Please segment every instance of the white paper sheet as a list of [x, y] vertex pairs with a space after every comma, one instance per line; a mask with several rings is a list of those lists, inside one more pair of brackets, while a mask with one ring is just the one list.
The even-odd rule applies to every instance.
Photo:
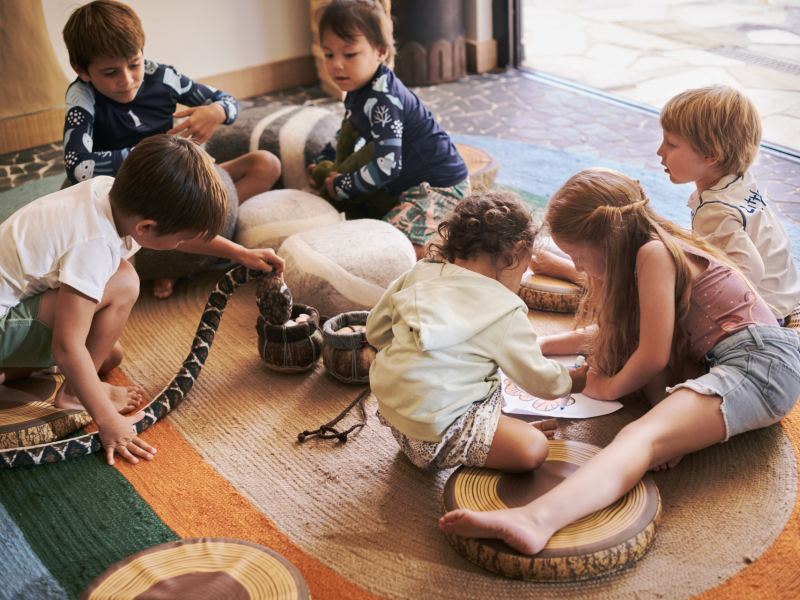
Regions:
[[[518, 388], [502, 371], [498, 371], [501, 378], [502, 394], [506, 405], [502, 411], [509, 414], [536, 415], [550, 417], [577, 418], [589, 418], [609, 414], [622, 408], [622, 403], [615, 401], [599, 401], [580, 393], [572, 394], [566, 406], [562, 409], [559, 404], [559, 399], [547, 400], [538, 398]], [[577, 358], [577, 354], [568, 356], [554, 356], [546, 357], [557, 361], [572, 369]]]

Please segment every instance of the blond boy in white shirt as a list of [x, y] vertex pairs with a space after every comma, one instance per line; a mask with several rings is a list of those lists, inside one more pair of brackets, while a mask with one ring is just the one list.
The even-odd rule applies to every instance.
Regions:
[[800, 277], [792, 256], [789, 237], [779, 218], [767, 205], [749, 168], [755, 160], [761, 140], [761, 122], [755, 105], [745, 94], [727, 85], [714, 85], [682, 92], [669, 100], [662, 110], [660, 120], [663, 131], [663, 142], [657, 152], [672, 182], [679, 184], [694, 182], [697, 188], [687, 203], [692, 212], [692, 229], [731, 256], [768, 304], [776, 318], [783, 325], [800, 329]]

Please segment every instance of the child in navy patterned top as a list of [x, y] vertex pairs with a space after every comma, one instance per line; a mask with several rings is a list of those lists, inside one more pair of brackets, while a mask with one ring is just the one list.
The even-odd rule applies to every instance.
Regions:
[[[392, 44], [385, 31], [386, 16], [380, 2], [371, 0], [334, 0], [324, 8], [320, 18], [319, 30], [328, 73], [341, 90], [347, 92], [345, 117], [374, 145], [374, 161], [354, 172], [343, 174], [332, 172], [325, 182], [331, 197], [348, 200], [384, 186], [391, 195], [400, 195], [400, 204], [382, 218], [403, 231], [416, 247], [419, 256], [422, 248], [435, 235], [436, 225], [465, 195], [469, 188], [467, 167], [450, 139], [416, 95], [405, 87], [384, 63], [392, 53]], [[334, 160], [335, 150], [329, 143], [320, 159]]]
[[[79, 76], [67, 89], [64, 134], [65, 165], [70, 183], [74, 184], [100, 175], [115, 176], [124, 160], [137, 143], [155, 134], [178, 134], [200, 144], [206, 141], [220, 124], [233, 124], [239, 112], [238, 102], [229, 94], [195, 82], [172, 67], [144, 60], [142, 52], [145, 38], [139, 18], [128, 6], [112, 0], [97, 0], [73, 10], [63, 31], [71, 65]], [[240, 204], [255, 195], [270, 189], [281, 175], [281, 165], [277, 156], [265, 151], [255, 151], [220, 165], [233, 179]], [[156, 279], [155, 295], [164, 298], [171, 294], [174, 279]], [[177, 103], [189, 106], [186, 110], [175, 113]], [[173, 128], [173, 118], [186, 118]]]

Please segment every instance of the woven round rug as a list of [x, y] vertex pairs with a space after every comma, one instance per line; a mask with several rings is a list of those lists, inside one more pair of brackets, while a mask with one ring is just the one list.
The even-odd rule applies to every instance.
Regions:
[[306, 600], [310, 598], [307, 585], [298, 570], [287, 560], [276, 552], [257, 544], [239, 540], [215, 538], [198, 538], [165, 543], [142, 551], [108, 568], [83, 591], [78, 600], [115, 600], [121, 598], [140, 600], [173, 600], [178, 598], [207, 600]]
[[[779, 536], [798, 536], [787, 525], [797, 497], [798, 468], [792, 444], [782, 424], [737, 436], [727, 442], [685, 457], [674, 470], [652, 474], [662, 499], [661, 523], [654, 544], [633, 566], [602, 577], [574, 583], [535, 583], [510, 580], [478, 568], [457, 554], [436, 525], [441, 513], [442, 488], [450, 474], [417, 470], [401, 453], [389, 430], [378, 423], [374, 397], [367, 402], [368, 424], [345, 443], [314, 439], [297, 444], [297, 433], [334, 419], [352, 400], [357, 390], [332, 378], [321, 366], [300, 374], [275, 373], [262, 364], [257, 351], [255, 286], [249, 284], [233, 295], [205, 368], [189, 399], [166, 417], [187, 444], [305, 553], [359, 588], [382, 598], [545, 599], [589, 598], [602, 600], [685, 599], [704, 593], [703, 600], [760, 597], [743, 592], [791, 576], [792, 542], [761, 568], [760, 580], [746, 577], [774, 553], [770, 548]], [[151, 297], [151, 287], [146, 283], [121, 338], [127, 354], [122, 369], [131, 382], [144, 386], [147, 395], [157, 394], [186, 354], [197, 320], [218, 274], [210, 274], [181, 285], [171, 297], [161, 302]], [[623, 426], [644, 414], [648, 406], [632, 397], [625, 397], [620, 411], [590, 420], [560, 419], [556, 437], [605, 447]], [[540, 335], [567, 330], [573, 315], [531, 311], [529, 317]], [[742, 579], [751, 582], [725, 595], [712, 590]], [[360, 419], [341, 422], [345, 429]]]

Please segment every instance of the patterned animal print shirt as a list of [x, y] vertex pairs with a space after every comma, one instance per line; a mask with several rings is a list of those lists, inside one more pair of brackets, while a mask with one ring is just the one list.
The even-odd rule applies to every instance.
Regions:
[[171, 66], [145, 61], [145, 74], [140, 88], [133, 101], [123, 104], [101, 95], [92, 85], [77, 78], [69, 87], [66, 94], [66, 116], [64, 130], [64, 150], [67, 175], [72, 184], [100, 175], [115, 176], [123, 161], [138, 142], [150, 136], [168, 131], [173, 128], [173, 114], [178, 103], [193, 107], [214, 103], [221, 104], [227, 116], [225, 124], [232, 124], [240, 112], [237, 100], [226, 93], [198, 83], [181, 74]]
[[[404, 85], [387, 66], [381, 65], [369, 83], [356, 91], [348, 93], [345, 100], [345, 118], [353, 123], [367, 141], [374, 142], [374, 161], [352, 173], [339, 175], [334, 181], [337, 197], [349, 199], [385, 186], [390, 194], [396, 196], [416, 185], [426, 182], [433, 187], [450, 187], [467, 179], [468, 173], [466, 165], [448, 136], [441, 128], [419, 98]], [[323, 152], [323, 158], [335, 160], [335, 149], [329, 144]]]

